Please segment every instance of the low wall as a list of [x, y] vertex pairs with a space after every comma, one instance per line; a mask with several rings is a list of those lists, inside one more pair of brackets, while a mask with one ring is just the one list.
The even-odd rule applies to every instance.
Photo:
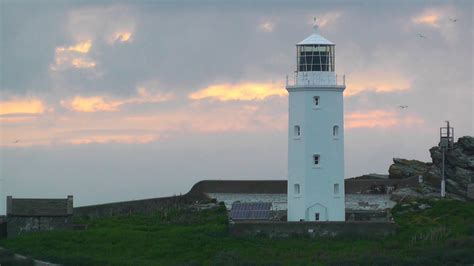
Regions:
[[54, 216], [48, 217], [44, 216], [32, 217], [19, 216], [17, 217], [9, 217], [7, 224], [7, 236], [10, 237], [16, 236], [25, 233], [30, 232], [41, 231], [64, 230], [72, 229], [72, 216], [64, 216], [62, 217], [58, 216]]
[[392, 222], [359, 222], [355, 221], [347, 222], [289, 222], [267, 221], [240, 221], [238, 222], [232, 222], [229, 224], [229, 228], [231, 235], [239, 237], [244, 236], [256, 236], [281, 237], [303, 236], [316, 237], [358, 236], [388, 236], [396, 233], [397, 225]]
[[29, 232], [71, 229], [72, 227], [73, 203], [73, 196], [69, 196], [65, 199], [41, 199], [19, 198], [14, 198], [11, 196], [7, 196], [7, 214], [6, 218], [7, 224], [6, 231], [8, 237], [13, 237], [17, 235]]
[[86, 218], [96, 218], [114, 216], [136, 214], [150, 214], [172, 208], [176, 208], [187, 204], [191, 204], [197, 201], [206, 201], [210, 200], [204, 195], [191, 194], [187, 194], [182, 196], [178, 196], [148, 199], [129, 201], [111, 203], [78, 207], [74, 208], [74, 216]]

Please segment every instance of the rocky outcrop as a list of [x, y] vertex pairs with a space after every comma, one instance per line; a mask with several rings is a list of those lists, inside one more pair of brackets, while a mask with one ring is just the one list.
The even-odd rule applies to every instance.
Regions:
[[[458, 142], [454, 143], [453, 148], [445, 153], [445, 171], [447, 192], [456, 194], [460, 196], [467, 197], [468, 186], [474, 182], [474, 137], [469, 136], [465, 136], [458, 139]], [[430, 149], [430, 153], [432, 160], [431, 164], [415, 160], [409, 160], [396, 158], [392, 159], [394, 163], [389, 167], [389, 179], [403, 179], [418, 176], [422, 176], [425, 181], [433, 187], [438, 188], [441, 180], [442, 158], [442, 153], [440, 148], [436, 146]]]
[[398, 158], [393, 159], [394, 164], [391, 165], [389, 169], [389, 179], [400, 179], [409, 178], [415, 176], [423, 175], [427, 172], [431, 165], [431, 164], [415, 160], [409, 160]]

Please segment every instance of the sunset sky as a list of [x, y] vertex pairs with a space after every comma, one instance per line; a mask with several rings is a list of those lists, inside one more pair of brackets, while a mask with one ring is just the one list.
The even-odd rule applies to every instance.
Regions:
[[73, 194], [77, 205], [171, 195], [187, 192], [194, 182], [204, 179], [287, 179], [287, 143], [288, 95], [285, 89], [285, 77], [295, 71], [295, 44], [313, 32], [311, 26], [314, 15], [318, 18], [319, 33], [336, 44], [336, 73], [346, 75], [345, 108], [345, 158], [346, 178], [368, 173], [386, 173], [393, 157], [430, 161], [428, 149], [437, 144], [440, 126], [448, 119], [454, 127], [456, 137], [474, 134], [473, 29], [473, 2], [467, 1], [263, 1], [256, 5], [253, 1], [210, 1], [198, 4], [193, 1], [138, 1], [82, 1], [70, 3], [55, 1], [1, 1], [0, 174], [4, 181], [4, 194], [20, 197], [62, 197]]

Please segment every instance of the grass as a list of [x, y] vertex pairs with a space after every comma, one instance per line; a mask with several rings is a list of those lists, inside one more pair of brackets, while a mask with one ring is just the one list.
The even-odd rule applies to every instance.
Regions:
[[[222, 207], [213, 210], [193, 211], [186, 209], [177, 209], [148, 216], [135, 216], [108, 218], [77, 222], [90, 224], [87, 231], [58, 231], [28, 234], [15, 238], [0, 241], [0, 245], [21, 254], [67, 265], [315, 265], [441, 265], [474, 264], [474, 203], [445, 200], [438, 201], [423, 201], [395, 207], [392, 214], [401, 228], [395, 236], [384, 238], [359, 238], [349, 237], [334, 239], [313, 239], [305, 238], [271, 239], [263, 237], [241, 238], [234, 238], [228, 235], [226, 210]], [[417, 209], [422, 202], [432, 207], [424, 210]]]

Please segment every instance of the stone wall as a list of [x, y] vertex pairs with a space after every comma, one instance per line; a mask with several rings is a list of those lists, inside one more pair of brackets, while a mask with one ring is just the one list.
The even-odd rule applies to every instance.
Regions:
[[267, 221], [240, 221], [230, 223], [229, 228], [231, 235], [240, 237], [243, 236], [256, 236], [279, 237], [304, 236], [315, 237], [327, 237], [350, 236], [386, 236], [395, 234], [397, 226], [394, 222], [359, 222], [355, 221], [349, 222], [289, 222]]
[[181, 206], [198, 202], [209, 201], [209, 199], [204, 195], [200, 195], [192, 193], [188, 193], [188, 194], [181, 196], [166, 197], [120, 202], [86, 206], [74, 208], [74, 217], [95, 218], [124, 215], [137, 214], [151, 214], [171, 208], [178, 208]]
[[45, 216], [33, 217], [23, 217], [9, 217], [7, 224], [7, 236], [10, 237], [29, 232], [36, 231], [66, 230], [72, 229], [72, 216], [66, 216], [62, 217], [58, 216], [50, 217]]
[[73, 197], [69, 195], [67, 199], [26, 199], [14, 198], [11, 196], [7, 196], [7, 236], [10, 237], [28, 232], [37, 231], [62, 230], [72, 228], [73, 202]]

